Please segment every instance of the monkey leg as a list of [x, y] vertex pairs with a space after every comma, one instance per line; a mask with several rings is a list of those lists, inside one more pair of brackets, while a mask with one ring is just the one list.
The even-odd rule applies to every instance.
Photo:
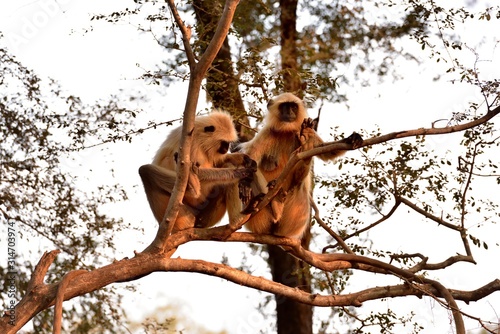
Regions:
[[159, 223], [161, 222], [169, 201], [171, 193], [175, 183], [175, 173], [171, 171], [154, 165], [148, 164], [149, 165], [144, 165], [139, 168], [139, 174], [142, 180], [146, 195], [152, 211], [156, 219]]
[[[150, 189], [163, 192], [171, 193], [173, 190], [177, 176], [176, 172], [157, 165], [149, 164], [139, 167], [139, 173], [144, 185], [145, 189]], [[189, 181], [186, 190], [188, 196], [195, 198], [200, 197], [200, 181], [197, 175], [198, 168], [197, 168], [194, 163], [189, 176]]]
[[295, 190], [288, 194], [284, 203], [285, 210], [283, 210], [282, 215], [279, 221], [273, 225], [273, 229], [272, 234], [290, 238], [301, 239], [310, 221], [310, 208], [308, 191], [307, 187], [293, 189]]
[[190, 207], [186, 205], [182, 205], [180, 208], [172, 230], [172, 233], [186, 229], [190, 228], [194, 228], [196, 219], [195, 213]]

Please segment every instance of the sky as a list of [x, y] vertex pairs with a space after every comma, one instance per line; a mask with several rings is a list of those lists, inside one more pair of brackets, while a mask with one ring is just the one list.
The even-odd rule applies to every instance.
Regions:
[[[63, 88], [90, 101], [116, 93], [121, 89], [143, 91], [150, 98], [145, 108], [151, 108], [151, 117], [158, 115], [158, 121], [176, 118], [182, 112], [187, 86], [180, 84], [163, 93], [137, 79], [143, 70], [159, 62], [163, 56], [151, 35], [138, 34], [134, 26], [127, 24], [111, 25], [88, 21], [93, 13], [105, 13], [121, 8], [122, 1], [89, 1], [75, 0], [9, 1], [1, 0], [0, 5], [0, 28], [5, 34], [4, 42], [23, 64], [33, 69], [42, 77], [50, 77], [60, 82]], [[345, 87], [351, 97], [349, 105], [334, 105], [334, 123], [341, 125], [341, 131], [349, 133], [360, 128], [371, 130], [376, 123], [385, 132], [429, 126], [435, 119], [446, 118], [454, 112], [463, 110], [470, 101], [482, 100], [479, 92], [462, 85], [451, 85], [448, 81], [433, 82], [432, 78], [441, 65], [430, 62], [420, 65], [406, 65], [407, 78], [397, 82], [386, 82], [370, 87]], [[231, 333], [253, 333], [267, 324], [256, 308], [263, 295], [249, 289], [242, 288], [214, 277], [203, 278], [198, 274], [160, 273], [143, 278], [139, 283], [141, 294], [128, 294], [124, 302], [131, 318], [139, 322], [142, 316], [138, 309], [147, 314], [168, 303], [174, 303], [174, 307], [211, 330], [227, 329]], [[134, 244], [134, 250], [142, 250], [154, 236], [156, 225], [149, 212], [137, 175], [137, 167], [151, 160], [157, 146], [166, 135], [165, 129], [159, 129], [128, 143], [118, 143], [113, 160], [117, 165], [116, 177], [124, 180], [124, 186], [130, 190], [130, 201], [110, 209], [118, 213], [127, 212], [127, 219], [145, 225], [145, 235], [124, 234], [118, 250], [125, 256], [131, 256], [130, 244]], [[477, 288], [477, 276], [482, 277], [481, 284], [499, 276], [497, 271], [481, 262], [472, 273], [468, 265], [459, 265], [448, 271], [454, 274], [442, 278], [444, 284], [462, 289]], [[448, 314], [428, 299], [427, 301], [402, 303], [399, 309], [417, 310], [417, 319], [430, 329], [443, 328], [443, 334], [449, 331]], [[204, 259], [219, 262], [222, 253], [237, 259], [244, 249], [241, 245], [221, 243], [217, 244], [199, 243], [179, 250], [179, 256], [193, 258], [198, 257], [202, 246]], [[99, 172], [103, 154], [99, 149], [82, 153], [80, 160], [84, 165], [68, 163], [66, 167], [82, 174], [82, 179], [103, 177]], [[485, 78], [499, 78], [500, 55], [490, 43], [483, 46], [485, 60], [480, 64]], [[478, 26], [474, 29], [459, 31], [472, 45], [479, 43], [478, 30], [482, 36], [500, 30], [498, 23], [497, 28]], [[478, 306], [480, 311], [493, 318], [500, 302], [498, 294], [494, 297]], [[420, 239], [427, 243], [438, 242], [441, 230], [430, 227], [431, 239], [427, 228], [421, 231]], [[498, 248], [489, 252], [476, 250], [478, 259], [490, 262], [492, 253], [497, 259], [500, 255]], [[388, 227], [393, 235], [404, 235], [408, 225], [394, 224]], [[429, 144], [437, 149], [447, 146], [446, 139], [432, 138]], [[268, 275], [265, 263], [256, 262], [254, 266], [255, 272], [263, 276]], [[323, 138], [327, 136], [330, 122], [323, 122], [319, 130]], [[387, 230], [376, 230], [369, 236], [382, 239]], [[217, 318], [210, 312], [215, 306], [223, 315]], [[354, 280], [361, 284], [365, 276], [360, 275]], [[388, 240], [397, 249], [397, 240]], [[473, 54], [466, 62], [474, 62]], [[134, 152], [134, 160], [130, 160], [130, 152]], [[134, 207], [132, 213], [126, 207]]]

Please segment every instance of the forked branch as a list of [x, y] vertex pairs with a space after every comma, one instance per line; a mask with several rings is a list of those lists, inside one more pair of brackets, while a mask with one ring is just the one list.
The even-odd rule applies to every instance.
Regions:
[[191, 69], [190, 74], [189, 87], [184, 110], [183, 117], [182, 136], [180, 145], [176, 184], [174, 188], [164, 217], [159, 225], [156, 237], [153, 241], [145, 250], [145, 252], [163, 252], [165, 249], [165, 243], [173, 228], [173, 222], [175, 222], [188, 181], [191, 163], [190, 156], [195, 115], [196, 110], [201, 88], [201, 84], [210, 65], [214, 59], [225, 39], [229, 30], [239, 0], [227, 0], [220, 20], [213, 38], [198, 63], [196, 63], [189, 44], [190, 32], [184, 24], [176, 10], [173, 0], [169, 0], [169, 6], [180, 29], [183, 35], [183, 39], [186, 50], [191, 50], [187, 53]]

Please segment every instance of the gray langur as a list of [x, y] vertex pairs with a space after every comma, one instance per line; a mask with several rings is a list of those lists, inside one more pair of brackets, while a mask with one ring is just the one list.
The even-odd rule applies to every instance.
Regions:
[[[250, 181], [256, 169], [255, 163], [244, 153], [235, 153], [227, 154], [230, 144], [237, 140], [237, 136], [230, 114], [219, 111], [214, 111], [208, 115], [195, 117], [193, 136], [190, 154], [190, 159], [193, 164], [182, 204], [173, 228], [173, 232], [193, 227], [211, 227], [221, 220], [227, 210], [230, 216], [236, 216], [241, 210], [241, 203], [238, 198], [229, 198], [227, 186]], [[176, 171], [178, 152], [181, 138], [182, 128], [178, 127], [173, 130], [162, 144], [156, 154], [152, 163], [140, 167], [139, 172], [150, 207], [157, 221], [161, 222], [167, 207], [176, 179]]]
[[[314, 130], [315, 122], [308, 117], [303, 101], [292, 93], [284, 93], [270, 100], [267, 106], [268, 111], [264, 121], [263, 127], [251, 141], [241, 144], [240, 151], [244, 153], [257, 162], [257, 170], [254, 180], [254, 196], [259, 192], [267, 192], [267, 188], [270, 182], [278, 178], [282, 172], [292, 153], [301, 146], [303, 150], [308, 150], [324, 143]], [[281, 194], [274, 198], [269, 205], [253, 215], [245, 225], [251, 232], [301, 239], [310, 221], [310, 207], [309, 196], [312, 184], [311, 175], [311, 158], [298, 162], [287, 176], [281, 190]], [[318, 155], [322, 160], [327, 161], [340, 157], [346, 152], [340, 150]], [[342, 142], [351, 143], [355, 149], [362, 143], [362, 139], [356, 132]], [[252, 203], [243, 211], [250, 214]]]

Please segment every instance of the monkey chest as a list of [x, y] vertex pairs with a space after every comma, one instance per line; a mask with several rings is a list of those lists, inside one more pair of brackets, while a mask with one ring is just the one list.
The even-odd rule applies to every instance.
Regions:
[[276, 179], [280, 175], [289, 159], [292, 153], [295, 149], [295, 145], [285, 144], [279, 142], [275, 142], [275, 144], [270, 146], [268, 150], [263, 154], [259, 162], [259, 169], [262, 173], [266, 179], [266, 181], [270, 181]]

